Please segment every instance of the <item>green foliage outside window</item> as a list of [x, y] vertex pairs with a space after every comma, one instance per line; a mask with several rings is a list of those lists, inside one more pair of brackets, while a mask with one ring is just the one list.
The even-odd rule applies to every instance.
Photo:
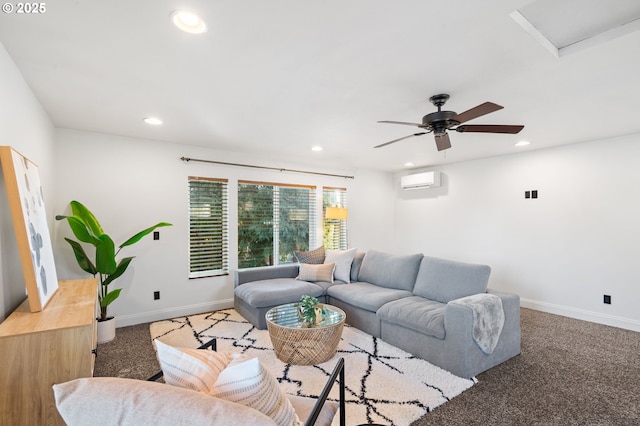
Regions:
[[284, 186], [254, 183], [240, 183], [238, 189], [238, 267], [243, 268], [280, 264], [293, 261], [293, 254], [295, 250], [308, 250], [311, 243], [315, 243], [314, 233], [315, 227], [315, 192], [314, 188]]

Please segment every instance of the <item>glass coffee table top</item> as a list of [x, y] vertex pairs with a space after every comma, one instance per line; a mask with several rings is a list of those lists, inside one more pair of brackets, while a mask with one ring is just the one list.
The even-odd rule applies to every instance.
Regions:
[[[296, 303], [291, 303], [274, 307], [266, 313], [266, 320], [278, 326], [292, 328], [305, 328], [304, 324], [299, 318]], [[346, 314], [340, 309], [333, 306], [324, 304], [323, 306], [325, 313], [321, 322], [310, 328], [327, 327], [332, 326], [344, 321]]]

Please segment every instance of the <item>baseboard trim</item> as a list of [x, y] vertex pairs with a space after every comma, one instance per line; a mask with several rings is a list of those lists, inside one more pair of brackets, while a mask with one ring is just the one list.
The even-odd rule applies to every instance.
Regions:
[[121, 315], [116, 317], [116, 326], [117, 328], [144, 323], [159, 321], [172, 318], [219, 310], [233, 307], [233, 298], [220, 301], [169, 308], [160, 310], [152, 311], [129, 315]]
[[527, 308], [577, 319], [616, 327], [640, 332], [640, 321], [632, 319], [585, 310], [562, 305], [553, 304], [525, 298], [521, 298], [521, 306]]

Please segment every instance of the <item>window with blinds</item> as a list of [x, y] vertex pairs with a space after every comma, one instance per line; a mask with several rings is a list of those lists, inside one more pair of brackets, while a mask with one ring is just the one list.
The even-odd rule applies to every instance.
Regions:
[[[347, 192], [345, 188], [341, 188], [323, 187], [323, 244], [326, 249], [348, 249], [347, 228]], [[327, 215], [327, 208], [329, 208], [333, 215]]]
[[229, 270], [228, 253], [228, 181], [224, 179], [219, 179], [196, 177], [188, 177], [189, 191], [189, 278], [195, 278], [218, 275], [228, 274]]
[[298, 250], [305, 251], [316, 246], [316, 226], [317, 221], [316, 208], [316, 188], [312, 186], [292, 185], [259, 182], [239, 181], [238, 188], [238, 266], [242, 268], [273, 265], [292, 262], [294, 258], [294, 251]]

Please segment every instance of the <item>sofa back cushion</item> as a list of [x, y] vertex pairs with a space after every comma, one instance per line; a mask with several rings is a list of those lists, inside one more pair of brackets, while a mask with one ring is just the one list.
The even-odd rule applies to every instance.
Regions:
[[422, 260], [412, 294], [443, 303], [463, 297], [486, 292], [491, 269], [489, 266], [476, 264], [465, 263], [425, 256]]
[[356, 252], [353, 259], [351, 267], [351, 282], [355, 282], [359, 281], [359, 274], [362, 263], [363, 260], [366, 253], [367, 252], [357, 251]]
[[358, 280], [387, 288], [406, 290], [410, 291], [413, 289], [420, 264], [424, 254], [400, 255], [393, 255], [373, 250], [369, 250], [363, 258], [361, 267], [358, 276]]

